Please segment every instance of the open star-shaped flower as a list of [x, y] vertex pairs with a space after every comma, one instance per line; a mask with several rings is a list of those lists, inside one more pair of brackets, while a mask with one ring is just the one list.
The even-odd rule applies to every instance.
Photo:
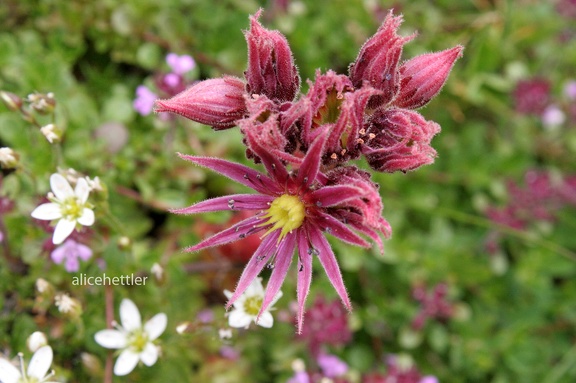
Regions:
[[[255, 278], [240, 297], [233, 303], [234, 309], [228, 314], [229, 326], [236, 328], [248, 328], [252, 321], [262, 327], [271, 328], [274, 320], [270, 311], [277, 300], [282, 297], [282, 292], [278, 291], [266, 311], [260, 313], [260, 309], [265, 295], [265, 291], [260, 278]], [[223, 290], [226, 297], [230, 299], [234, 294], [227, 290]]]
[[389, 235], [390, 227], [387, 221], [380, 216], [382, 208], [381, 201], [374, 184], [365, 179], [355, 167], [347, 172], [339, 169], [333, 174], [319, 172], [326, 135], [321, 135], [309, 148], [298, 169], [288, 170], [284, 164], [253, 141], [251, 147], [267, 169], [268, 176], [243, 165], [215, 158], [181, 155], [182, 158], [210, 169], [255, 190], [258, 194], [238, 194], [210, 199], [173, 212], [183, 214], [191, 214], [227, 210], [255, 210], [255, 215], [190, 247], [187, 251], [195, 251], [232, 242], [256, 233], [262, 233], [263, 240], [246, 266], [240, 278], [235, 291], [229, 298], [228, 308], [236, 302], [266, 265], [273, 269], [258, 316], [262, 315], [275, 300], [292, 261], [294, 250], [298, 250], [298, 268], [297, 289], [299, 309], [298, 318], [298, 332], [301, 331], [304, 312], [304, 303], [310, 287], [313, 256], [317, 256], [345, 306], [350, 310], [351, 306], [336, 258], [324, 234], [328, 233], [348, 243], [365, 247], [371, 247], [368, 242], [351, 229], [351, 227], [371, 237], [381, 245], [381, 240], [377, 232]]
[[83, 178], [78, 179], [74, 190], [69, 183], [62, 175], [56, 173], [51, 175], [50, 182], [52, 192], [48, 194], [48, 198], [51, 202], [40, 205], [31, 213], [31, 217], [41, 220], [58, 220], [53, 235], [53, 243], [57, 245], [60, 244], [73, 232], [77, 225], [90, 226], [94, 223], [95, 218], [92, 206], [87, 200], [90, 192], [90, 188], [86, 180]]
[[167, 323], [167, 318], [166, 314], [162, 313], [157, 314], [149, 320], [142, 326], [141, 316], [139, 311], [135, 304], [129, 299], [123, 299], [120, 306], [120, 315], [122, 326], [117, 326], [117, 329], [107, 329], [99, 331], [95, 335], [95, 341], [105, 348], [122, 350], [114, 366], [114, 374], [120, 376], [126, 375], [132, 371], [141, 360], [146, 366], [151, 366], [156, 363], [159, 354], [158, 349], [154, 342], [165, 330]]

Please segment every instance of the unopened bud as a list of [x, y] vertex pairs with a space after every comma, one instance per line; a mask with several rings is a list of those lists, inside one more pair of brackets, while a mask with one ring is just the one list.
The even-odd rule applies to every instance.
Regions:
[[99, 359], [99, 358], [94, 355], [89, 353], [84, 352], [80, 354], [81, 360], [83, 366], [89, 371], [91, 375], [98, 377], [102, 375], [103, 369], [102, 364]]
[[43, 295], [52, 293], [53, 291], [53, 287], [49, 282], [42, 278], [38, 278], [36, 282], [36, 289], [38, 293]]
[[40, 348], [48, 344], [48, 341], [46, 336], [43, 332], [37, 331], [33, 333], [27, 338], [27, 346], [29, 350], [33, 353], [37, 351]]
[[231, 339], [232, 337], [232, 330], [229, 328], [225, 328], [227, 329], [220, 329], [218, 330], [219, 336], [221, 340]]
[[401, 84], [399, 93], [393, 104], [400, 108], [415, 109], [426, 105], [433, 97], [437, 95], [445, 83], [450, 72], [454, 64], [458, 58], [462, 57], [463, 47], [459, 45], [453, 48], [439, 52], [430, 53], [421, 55], [407, 61], [400, 68]]
[[371, 103], [375, 104], [373, 107], [389, 103], [397, 93], [400, 87], [400, 77], [398, 65], [403, 49], [403, 45], [413, 39], [415, 35], [404, 37], [398, 35], [397, 31], [403, 20], [401, 16], [396, 16], [390, 11], [383, 23], [375, 34], [364, 43], [355, 62], [350, 65], [349, 72], [353, 85], [357, 88], [361, 88], [365, 82], [376, 89], [382, 91], [382, 95], [375, 97]]
[[158, 282], [163, 282], [165, 278], [164, 279], [165, 275], [163, 267], [159, 264], [158, 263], [154, 263], [151, 268], [151, 272], [154, 276]]
[[250, 94], [262, 94], [273, 100], [281, 102], [293, 100], [300, 87], [300, 78], [286, 37], [278, 31], [266, 29], [257, 21], [262, 11], [258, 11], [251, 19], [251, 26], [249, 31], [245, 33], [248, 49], [248, 67], [245, 75], [248, 82], [248, 90]]
[[178, 114], [197, 122], [211, 126], [216, 130], [231, 128], [237, 124], [234, 122], [243, 117], [246, 110], [245, 102], [243, 97], [245, 85], [243, 81], [234, 77], [226, 76], [222, 78], [210, 79], [199, 82], [175, 96], [166, 100], [158, 100], [156, 103], [155, 112], [170, 112]]
[[54, 124], [49, 124], [45, 126], [43, 126], [40, 130], [41, 132], [51, 144], [54, 143], [60, 142], [63, 133], [61, 129], [60, 129]]
[[17, 111], [21, 109], [23, 102], [21, 98], [14, 94], [10, 92], [4, 91], [0, 91], [0, 98], [9, 109], [13, 111]]
[[51, 114], [54, 110], [56, 103], [52, 92], [45, 94], [35, 93], [28, 95], [27, 100], [30, 104], [31, 108], [35, 111], [41, 114]]
[[10, 148], [8, 147], [2, 147], [4, 148], [0, 148], [0, 167], [3, 169], [15, 169], [17, 166], [19, 162], [19, 155]]
[[192, 323], [188, 322], [182, 322], [176, 326], [176, 329], [177, 333], [181, 335], [189, 331], [192, 327]]
[[122, 236], [118, 239], [117, 243], [118, 247], [122, 250], [129, 250], [132, 244], [132, 242], [130, 238], [126, 236]]

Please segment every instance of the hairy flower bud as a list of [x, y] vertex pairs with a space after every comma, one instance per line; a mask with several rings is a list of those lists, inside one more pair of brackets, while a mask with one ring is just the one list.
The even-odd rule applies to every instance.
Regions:
[[0, 91], [0, 98], [10, 110], [15, 111], [17, 111], [21, 109], [23, 103], [21, 98], [14, 94], [10, 92], [4, 91]]
[[349, 69], [350, 77], [355, 88], [360, 88], [365, 81], [371, 86], [382, 91], [382, 95], [375, 97], [374, 106], [386, 104], [393, 100], [400, 88], [400, 77], [398, 65], [404, 44], [413, 39], [415, 35], [404, 37], [399, 36], [396, 32], [402, 21], [402, 16], [393, 16], [392, 10], [387, 16], [377, 32], [369, 39], [363, 45], [355, 62], [350, 65]]
[[456, 60], [462, 56], [463, 47], [459, 45], [453, 48], [439, 52], [430, 53], [421, 55], [409, 60], [400, 66], [400, 72], [401, 81], [400, 86], [400, 91], [393, 103], [397, 107], [402, 108], [415, 109], [426, 105], [442, 88]]
[[63, 134], [62, 130], [59, 128], [54, 124], [49, 124], [40, 128], [41, 133], [42, 133], [51, 144], [54, 143], [60, 142]]
[[248, 84], [248, 93], [253, 94], [263, 94], [272, 99], [281, 102], [293, 100], [300, 87], [300, 78], [294, 62], [291, 50], [285, 36], [278, 31], [265, 29], [258, 21], [261, 11], [251, 17], [251, 29], [244, 34], [248, 45], [248, 67], [245, 73]]
[[197, 122], [211, 126], [216, 130], [231, 128], [237, 124], [234, 122], [243, 117], [246, 110], [245, 102], [243, 97], [245, 83], [236, 77], [226, 76], [222, 78], [210, 79], [199, 82], [175, 96], [169, 99], [156, 101], [155, 112], [170, 112], [178, 114]]
[[32, 108], [32, 109], [41, 114], [51, 114], [54, 110], [56, 104], [56, 100], [54, 98], [54, 93], [50, 92], [46, 94], [34, 93], [27, 96], [27, 100]]
[[426, 121], [418, 112], [402, 109], [391, 109], [387, 110], [380, 110], [371, 117], [368, 123], [367, 134], [371, 138], [364, 146], [362, 150], [370, 166], [375, 170], [383, 172], [408, 171], [413, 170], [421, 166], [433, 163], [437, 152], [429, 145], [433, 136], [440, 132], [440, 126], [432, 121]]

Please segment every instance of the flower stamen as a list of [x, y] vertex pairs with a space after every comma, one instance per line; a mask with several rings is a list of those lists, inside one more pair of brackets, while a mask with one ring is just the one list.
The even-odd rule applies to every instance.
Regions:
[[301, 200], [296, 195], [284, 194], [272, 201], [269, 209], [266, 210], [266, 214], [261, 217], [269, 219], [266, 222], [259, 226], [272, 225], [263, 236], [264, 237], [277, 229], [281, 229], [281, 232], [277, 242], [279, 242], [289, 233], [298, 228], [302, 225], [305, 217], [305, 207]]

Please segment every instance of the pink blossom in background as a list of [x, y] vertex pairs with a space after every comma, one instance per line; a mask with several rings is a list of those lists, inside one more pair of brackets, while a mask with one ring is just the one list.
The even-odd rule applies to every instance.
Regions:
[[565, 85], [564, 90], [564, 94], [568, 99], [572, 101], [576, 101], [576, 80], [569, 80]]
[[166, 57], [166, 61], [174, 73], [178, 75], [182, 75], [194, 69], [196, 65], [195, 61], [191, 56], [187, 55], [182, 55], [180, 56], [174, 53], [169, 53]]
[[158, 96], [147, 87], [143, 85], [139, 85], [136, 90], [136, 98], [133, 102], [133, 106], [136, 111], [141, 115], [145, 116], [151, 113], [154, 107], [154, 103], [158, 97]]
[[348, 365], [338, 357], [334, 355], [326, 354], [322, 353], [318, 356], [317, 361], [318, 365], [324, 375], [329, 378], [334, 378], [345, 374], [348, 370]]
[[432, 288], [431, 291], [427, 291], [423, 285], [418, 285], [414, 288], [412, 293], [414, 298], [421, 303], [421, 308], [419, 312], [412, 322], [412, 327], [416, 330], [421, 330], [428, 319], [446, 320], [452, 317], [453, 313], [453, 305], [447, 298], [447, 285], [443, 283], [439, 283]]
[[564, 112], [556, 105], [553, 104], [546, 107], [541, 116], [541, 119], [544, 126], [550, 128], [558, 126], [563, 124], [566, 120], [566, 116]]
[[77, 242], [72, 239], [68, 239], [61, 245], [52, 251], [51, 258], [56, 264], [60, 264], [64, 263], [65, 269], [69, 272], [75, 272], [79, 270], [79, 260], [86, 261], [92, 257], [92, 250], [87, 246]]
[[535, 78], [527, 80], [522, 80], [518, 82], [513, 92], [513, 96], [515, 104], [516, 111], [523, 114], [532, 115], [539, 115], [543, 113], [550, 100], [550, 92], [551, 86], [549, 81], [543, 78]]

